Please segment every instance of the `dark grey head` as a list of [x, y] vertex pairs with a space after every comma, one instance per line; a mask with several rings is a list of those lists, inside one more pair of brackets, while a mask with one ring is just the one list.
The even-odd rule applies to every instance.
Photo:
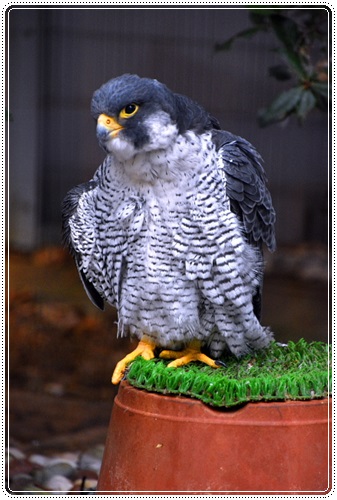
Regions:
[[[146, 124], [151, 117], [166, 115], [170, 122], [176, 126], [178, 133], [183, 133], [190, 129], [199, 133], [214, 128], [219, 128], [217, 121], [213, 118], [200, 106], [189, 98], [172, 92], [163, 84], [154, 79], [142, 78], [136, 75], [126, 74], [108, 81], [99, 88], [93, 95], [91, 106], [92, 115], [98, 122], [97, 136], [102, 147], [107, 150], [107, 139], [113, 137], [122, 137], [132, 143], [135, 148], [139, 150], [151, 140], [149, 128]], [[164, 119], [164, 126], [168, 125]]]

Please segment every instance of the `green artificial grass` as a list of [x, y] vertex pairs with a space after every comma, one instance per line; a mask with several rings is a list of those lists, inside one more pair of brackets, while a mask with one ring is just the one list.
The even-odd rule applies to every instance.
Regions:
[[227, 366], [214, 369], [200, 363], [195, 362], [179, 368], [166, 368], [169, 361], [158, 359], [147, 361], [139, 356], [130, 366], [126, 378], [131, 385], [152, 392], [187, 396], [198, 399], [207, 404], [217, 407], [230, 407], [251, 401], [296, 400], [316, 399], [329, 396], [331, 392], [331, 371], [330, 346], [322, 342], [307, 343], [303, 338], [297, 342], [290, 341], [286, 346], [281, 346], [274, 342], [268, 348], [252, 355], [247, 355], [239, 360], [230, 355], [222, 360]]

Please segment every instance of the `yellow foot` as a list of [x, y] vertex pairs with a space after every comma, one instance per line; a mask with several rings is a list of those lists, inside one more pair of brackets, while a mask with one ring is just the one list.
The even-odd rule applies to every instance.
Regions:
[[118, 384], [122, 379], [124, 375], [125, 371], [127, 367], [136, 357], [141, 356], [147, 360], [153, 359], [155, 357], [154, 350], [156, 346], [152, 340], [145, 336], [141, 340], [135, 350], [130, 353], [120, 361], [117, 364], [113, 373], [111, 380], [113, 384]]
[[193, 361], [199, 361], [210, 366], [214, 368], [218, 368], [220, 366], [215, 361], [201, 352], [201, 343], [198, 341], [192, 341], [187, 348], [181, 351], [165, 350], [160, 353], [160, 357], [166, 359], [175, 359], [166, 366], [168, 367], [177, 367], [182, 366], [189, 363]]

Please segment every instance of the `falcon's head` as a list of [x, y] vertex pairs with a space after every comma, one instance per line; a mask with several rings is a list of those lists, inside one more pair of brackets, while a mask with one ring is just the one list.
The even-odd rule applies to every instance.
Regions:
[[155, 80], [127, 74], [108, 81], [93, 94], [91, 106], [92, 115], [97, 121], [97, 135], [100, 145], [106, 152], [114, 154], [121, 159], [128, 159], [142, 151], [151, 151], [167, 148], [178, 135], [190, 130], [200, 133], [213, 128], [219, 128], [217, 121], [213, 118], [198, 104], [186, 97], [172, 92], [163, 84]]

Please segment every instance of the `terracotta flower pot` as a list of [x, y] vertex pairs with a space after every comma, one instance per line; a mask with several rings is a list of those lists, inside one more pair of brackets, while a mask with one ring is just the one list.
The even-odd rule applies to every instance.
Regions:
[[330, 398], [309, 401], [269, 402], [249, 403], [235, 410], [216, 410], [196, 400], [183, 397], [154, 394], [131, 387], [128, 383], [122, 382], [114, 403], [98, 485], [97, 494], [115, 493], [206, 492], [229, 493], [256, 492], [327, 493], [330, 487], [331, 469], [330, 423], [331, 402]]

